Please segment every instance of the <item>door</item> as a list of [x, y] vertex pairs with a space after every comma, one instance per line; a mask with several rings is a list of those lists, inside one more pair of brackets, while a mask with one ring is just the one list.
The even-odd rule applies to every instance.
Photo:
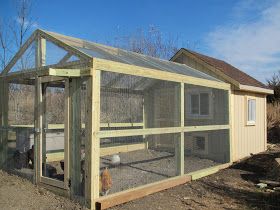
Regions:
[[69, 121], [68, 117], [69, 109], [69, 80], [64, 78], [54, 77], [41, 77], [41, 90], [42, 90], [40, 110], [41, 118], [41, 128], [39, 156], [40, 178], [40, 182], [46, 184], [64, 189], [68, 189], [69, 173], [69, 142], [68, 136], [69, 128]]

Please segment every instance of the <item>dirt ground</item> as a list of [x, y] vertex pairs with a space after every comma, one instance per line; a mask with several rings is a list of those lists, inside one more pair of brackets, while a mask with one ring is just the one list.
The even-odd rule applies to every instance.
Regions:
[[[111, 210], [144, 209], [160, 209], [164, 210], [171, 209], [280, 209], [280, 193], [271, 191], [266, 189], [259, 189], [255, 186], [260, 179], [279, 180], [280, 174], [274, 170], [274, 159], [280, 156], [280, 144], [264, 153], [255, 155], [234, 165], [230, 168], [204, 178], [167, 190], [121, 205], [111, 208]], [[33, 185], [29, 182], [13, 175], [0, 171], [0, 209], [82, 209], [81, 206], [65, 198], [53, 194], [39, 187]]]

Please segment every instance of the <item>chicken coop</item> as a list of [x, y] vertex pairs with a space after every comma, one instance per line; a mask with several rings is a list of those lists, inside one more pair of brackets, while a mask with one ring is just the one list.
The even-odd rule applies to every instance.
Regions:
[[190, 181], [212, 173], [228, 165], [231, 161], [230, 85], [185, 65], [160, 59], [42, 30], [36, 30], [24, 44], [1, 73], [0, 100], [1, 131], [0, 142], [1, 168], [29, 179], [36, 184], [41, 185], [55, 192], [79, 201], [92, 209], [103, 209]]

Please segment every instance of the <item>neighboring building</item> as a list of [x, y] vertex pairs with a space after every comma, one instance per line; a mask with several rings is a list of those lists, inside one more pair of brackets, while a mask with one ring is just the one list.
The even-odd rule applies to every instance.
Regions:
[[223, 61], [186, 49], [182, 48], [171, 58], [171, 61], [186, 64], [186, 65], [210, 75], [230, 84], [231, 84], [231, 110], [232, 132], [232, 136], [233, 142], [232, 147], [233, 157], [233, 161], [235, 161], [250, 155], [261, 152], [266, 150], [267, 142], [267, 133], [266, 110], [266, 96], [269, 94], [273, 94], [273, 90], [269, 89], [263, 84], [257, 80], [231, 65]]

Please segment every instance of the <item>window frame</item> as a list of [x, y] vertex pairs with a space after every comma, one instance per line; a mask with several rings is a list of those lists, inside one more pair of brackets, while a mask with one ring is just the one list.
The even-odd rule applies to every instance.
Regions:
[[[245, 117], [246, 117], [245, 121], [246, 119], [246, 125], [249, 126], [254, 126], [256, 125], [257, 117], [257, 102], [256, 97], [248, 96], [246, 96], [245, 110], [246, 114]], [[255, 120], [250, 120], [249, 117], [250, 110], [249, 109], [249, 102], [250, 100], [255, 101], [255, 110], [254, 115], [255, 115], [254, 119], [255, 117]]]
[[[192, 152], [193, 154], [202, 155], [208, 155], [209, 153], [209, 146], [208, 148], [209, 137], [207, 133], [199, 133], [201, 134], [196, 134], [192, 136]], [[203, 150], [195, 150], [194, 147], [196, 139], [196, 137], [203, 137], [205, 141], [205, 149]]]
[[[193, 89], [187, 90], [187, 108], [186, 115], [187, 113], [187, 118], [192, 119], [212, 119], [213, 117], [213, 100], [212, 95], [213, 97], [212, 90], [213, 89], [197, 88], [195, 89]], [[204, 94], [207, 93], [209, 97], [209, 103], [208, 107], [209, 109], [209, 113], [210, 114], [206, 115], [201, 114], [200, 100], [201, 94]], [[192, 95], [198, 95], [199, 103], [198, 101], [199, 107], [199, 113], [197, 114], [193, 114], [192, 111]]]

